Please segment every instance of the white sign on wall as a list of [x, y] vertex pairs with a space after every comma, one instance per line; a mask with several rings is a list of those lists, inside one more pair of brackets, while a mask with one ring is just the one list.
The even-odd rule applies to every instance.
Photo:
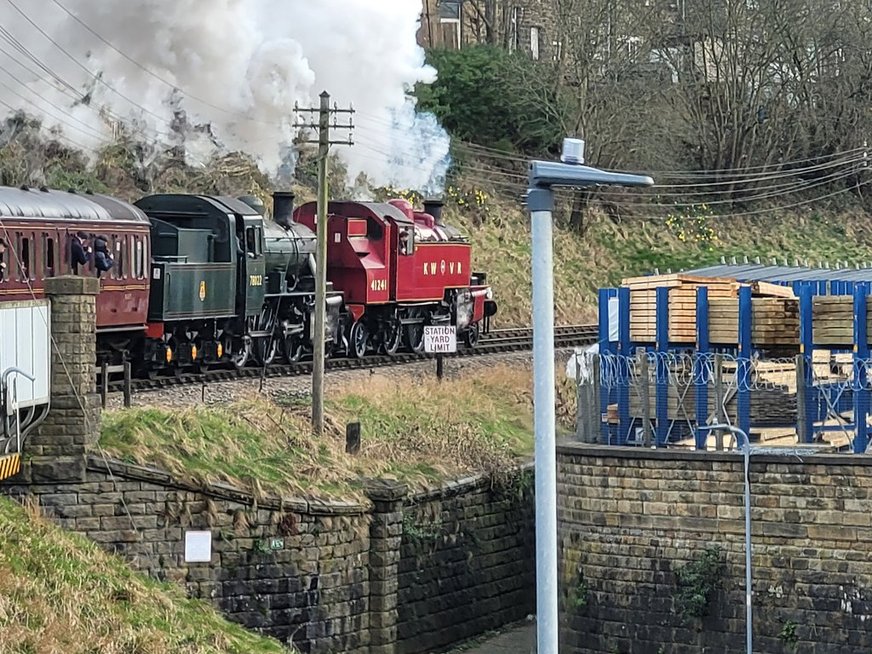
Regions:
[[456, 326], [424, 326], [424, 348], [426, 353], [434, 353], [438, 354], [451, 353], [457, 352]]
[[47, 404], [50, 396], [51, 377], [50, 307], [48, 299], [5, 303], [0, 310], [0, 375], [11, 368], [18, 368], [36, 379], [32, 382], [22, 375], [10, 375], [6, 381], [10, 384], [15, 383], [19, 408], [23, 408]]
[[210, 531], [185, 531], [185, 563], [207, 563], [211, 562], [211, 553], [212, 535]]

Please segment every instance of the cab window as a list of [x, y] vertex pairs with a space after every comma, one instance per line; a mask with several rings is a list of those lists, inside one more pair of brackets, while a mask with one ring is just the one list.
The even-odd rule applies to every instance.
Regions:
[[249, 227], [245, 229], [246, 237], [246, 251], [249, 256], [254, 257], [256, 254], [255, 231], [253, 227]]
[[400, 229], [399, 240], [399, 251], [401, 255], [406, 256], [414, 254], [415, 248], [415, 233], [413, 227], [404, 227]]

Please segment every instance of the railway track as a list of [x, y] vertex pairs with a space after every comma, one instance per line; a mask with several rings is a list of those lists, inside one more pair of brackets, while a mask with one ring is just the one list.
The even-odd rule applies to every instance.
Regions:
[[[274, 364], [266, 369], [251, 367], [242, 370], [228, 369], [215, 369], [200, 373], [188, 373], [151, 379], [131, 379], [131, 393], [163, 389], [173, 386], [203, 384], [232, 380], [299, 376], [311, 374], [313, 364], [309, 361], [290, 364]], [[446, 358], [481, 356], [532, 350], [533, 344], [532, 328], [511, 328], [495, 330], [481, 338], [478, 345], [472, 350], [460, 345], [456, 354], [445, 354]], [[433, 356], [408, 353], [400, 353], [394, 356], [374, 355], [363, 359], [345, 358], [330, 359], [326, 363], [326, 371], [332, 371], [395, 366], [423, 361]], [[555, 349], [567, 348], [595, 343], [598, 333], [596, 325], [569, 325], [555, 327]], [[109, 380], [108, 393], [123, 392], [124, 382]]]

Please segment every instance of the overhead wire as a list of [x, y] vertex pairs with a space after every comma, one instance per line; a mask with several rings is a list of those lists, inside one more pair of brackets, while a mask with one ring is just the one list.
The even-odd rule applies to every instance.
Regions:
[[[865, 146], [817, 156], [762, 165], [732, 168], [713, 169], [700, 171], [674, 170], [647, 170], [646, 174], [665, 176], [671, 179], [676, 179], [686, 177], [710, 177], [714, 175], [736, 173], [731, 176], [739, 176], [739, 174], [756, 175], [761, 173], [755, 171], [765, 171], [771, 169], [777, 169], [772, 172], [784, 171], [784, 167], [821, 161], [845, 155], [850, 155], [869, 151]], [[501, 158], [518, 163], [526, 164], [530, 161], [530, 157], [526, 157], [464, 141], [454, 141], [455, 146], [474, 152], [478, 151], [485, 156], [491, 155], [495, 158]]]
[[[150, 110], [129, 97], [104, 80], [100, 75], [96, 74], [83, 64], [73, 55], [61, 45], [12, 0], [6, 0], [6, 2], [43, 36], [48, 41], [78, 67], [84, 71], [87, 75], [126, 101], [132, 106], [141, 110], [145, 113], [163, 122], [166, 118], [159, 115]], [[166, 132], [162, 132], [155, 128], [150, 128], [156, 133], [162, 136], [168, 136], [172, 137], [172, 135]]]

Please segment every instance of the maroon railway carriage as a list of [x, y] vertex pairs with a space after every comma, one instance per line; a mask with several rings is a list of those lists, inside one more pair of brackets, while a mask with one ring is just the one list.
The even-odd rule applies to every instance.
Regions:
[[[22, 187], [18, 188], [0, 187], [0, 239], [3, 243], [0, 261], [6, 267], [0, 267], [0, 301], [26, 300], [43, 297], [45, 278], [74, 274], [71, 262], [71, 239], [78, 231], [105, 238], [115, 263], [111, 269], [100, 276], [100, 293], [97, 299], [98, 348], [105, 354], [114, 351], [113, 359], [144, 331], [147, 315], [149, 291], [149, 221], [146, 215], [134, 206], [108, 196]], [[97, 276], [92, 254], [90, 264], [79, 268], [78, 275]]]

